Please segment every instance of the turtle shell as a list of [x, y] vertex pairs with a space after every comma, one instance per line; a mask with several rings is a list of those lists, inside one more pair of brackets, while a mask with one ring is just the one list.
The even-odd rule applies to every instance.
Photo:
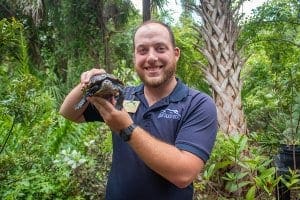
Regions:
[[116, 109], [120, 109], [124, 106], [122, 106], [124, 98], [123, 96], [123, 92], [124, 86], [123, 82], [111, 74], [105, 73], [106, 74], [101, 74], [93, 76], [92, 76], [88, 85], [82, 89], [83, 93], [83, 97], [82, 98], [75, 106], [75, 110], [77, 110], [83, 107], [83, 106], [87, 101], [87, 97], [93, 96], [97, 96], [110, 100], [113, 96], [116, 100]]

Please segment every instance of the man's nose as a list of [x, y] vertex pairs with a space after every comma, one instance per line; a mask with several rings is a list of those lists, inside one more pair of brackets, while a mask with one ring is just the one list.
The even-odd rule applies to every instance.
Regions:
[[154, 63], [154, 62], [158, 61], [157, 53], [156, 53], [154, 49], [150, 49], [149, 52], [147, 59], [148, 62], [150, 63]]

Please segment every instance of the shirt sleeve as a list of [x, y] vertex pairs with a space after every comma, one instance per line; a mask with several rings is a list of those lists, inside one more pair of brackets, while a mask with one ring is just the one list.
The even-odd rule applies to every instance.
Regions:
[[177, 148], [190, 152], [196, 155], [200, 158], [205, 162], [209, 159], [210, 155], [216, 139], [217, 129], [217, 116], [216, 107], [212, 99], [207, 95], [201, 93], [193, 97], [187, 110], [185, 118], [181, 127], [178, 133], [175, 144]]
[[99, 121], [103, 122], [104, 121], [103, 119], [96, 108], [91, 104], [89, 103], [88, 107], [86, 109], [83, 114], [84, 118], [85, 118], [86, 122], [92, 122]]

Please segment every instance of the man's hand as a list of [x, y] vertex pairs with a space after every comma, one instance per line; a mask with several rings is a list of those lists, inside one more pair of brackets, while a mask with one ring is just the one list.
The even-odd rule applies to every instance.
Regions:
[[83, 89], [86, 85], [88, 85], [89, 84], [91, 77], [95, 75], [107, 73], [106, 72], [104, 69], [98, 69], [94, 68], [90, 70], [82, 73], [81, 75], [81, 79], [80, 81]]
[[114, 131], [118, 132], [123, 129], [127, 127], [131, 124], [133, 123], [133, 121], [130, 116], [124, 109], [120, 110], [116, 109], [115, 106], [116, 101], [113, 97], [111, 101], [109, 101], [100, 97], [89, 97], [88, 100], [91, 103], [96, 107], [103, 119], [106, 124]]

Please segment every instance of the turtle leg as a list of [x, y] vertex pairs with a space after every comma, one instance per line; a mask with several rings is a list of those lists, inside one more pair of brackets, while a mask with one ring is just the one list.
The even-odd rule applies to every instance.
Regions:
[[115, 107], [116, 109], [121, 110], [123, 107], [123, 103], [124, 99], [123, 90], [122, 92], [120, 89], [119, 94], [116, 99], [117, 101]]
[[74, 107], [75, 110], [77, 110], [83, 107], [83, 106], [87, 101], [86, 96], [85, 96], [78, 102], [80, 103], [77, 103]]

